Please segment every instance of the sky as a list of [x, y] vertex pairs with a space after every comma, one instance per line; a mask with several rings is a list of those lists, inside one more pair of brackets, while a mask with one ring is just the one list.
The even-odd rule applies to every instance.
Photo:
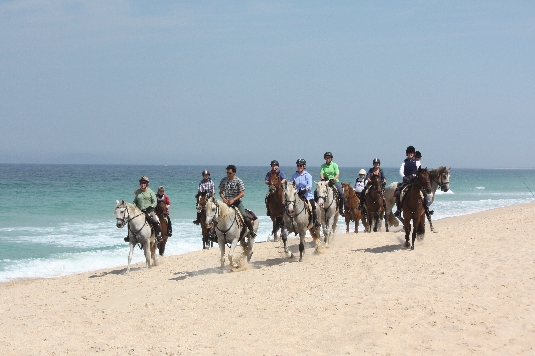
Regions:
[[331, 151], [338, 166], [369, 167], [377, 156], [385, 167], [398, 167], [404, 159], [406, 146], [412, 145], [422, 152], [422, 165], [432, 167], [443, 165], [459, 168], [535, 168], [535, 153], [532, 136], [535, 132], [535, 1], [226, 1], [72, 1], [0, 0], [0, 163], [61, 163], [234, 165], [267, 166], [275, 158], [284, 166], [294, 165], [297, 158], [305, 158], [309, 165], [320, 166], [325, 151]]

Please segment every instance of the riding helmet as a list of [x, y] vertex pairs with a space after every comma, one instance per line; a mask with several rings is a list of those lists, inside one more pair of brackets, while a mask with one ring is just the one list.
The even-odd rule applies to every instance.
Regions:
[[306, 165], [306, 160], [301, 158], [300, 158], [296, 161], [296, 165]]
[[147, 176], [143, 176], [139, 179], [139, 183], [144, 183], [149, 184], [149, 178]]
[[422, 158], [421, 152], [420, 151], [416, 151], [415, 153], [415, 157], [418, 158]]
[[210, 174], [209, 170], [203, 170], [202, 175], [202, 176], [206, 175], [210, 176]]
[[274, 165], [279, 166], [279, 162], [276, 160], [272, 160], [270, 164], [272, 167]]
[[333, 158], [333, 154], [330, 152], [328, 151], [324, 153], [324, 159], [328, 157], [332, 158], [331, 159]]
[[366, 174], [366, 171], [363, 169], [362, 168], [359, 172], [359, 174]]
[[406, 150], [406, 154], [413, 153], [415, 153], [415, 147], [411, 145], [412, 146], [408, 146]]
[[380, 164], [380, 159], [378, 158], [374, 158], [373, 163], [373, 164], [378, 163]]

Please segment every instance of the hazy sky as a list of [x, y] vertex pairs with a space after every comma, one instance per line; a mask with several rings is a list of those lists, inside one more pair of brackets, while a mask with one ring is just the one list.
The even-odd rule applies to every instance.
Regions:
[[333, 151], [334, 161], [342, 166], [369, 167], [374, 156], [381, 158], [382, 166], [393, 167], [402, 163], [406, 146], [412, 144], [423, 153], [424, 166], [483, 167], [535, 167], [534, 135], [535, 131], [535, 1], [124, 1], [0, 1], [0, 163], [78, 163], [267, 165], [274, 158], [290, 166], [301, 156], [311, 165], [321, 165], [324, 151]]

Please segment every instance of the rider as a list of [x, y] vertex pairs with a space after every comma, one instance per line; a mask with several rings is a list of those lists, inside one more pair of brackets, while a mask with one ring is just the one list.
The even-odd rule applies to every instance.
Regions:
[[[154, 209], [157, 203], [157, 199], [155, 194], [149, 187], [149, 178], [146, 176], [142, 176], [139, 181], [140, 189], [134, 190], [135, 197], [133, 202], [141, 211], [145, 213], [147, 221], [153, 226], [156, 236], [157, 242], [161, 242], [163, 240], [161, 234], [161, 228], [159, 220], [157, 216], [154, 211]], [[125, 242], [129, 241], [129, 237], [125, 237]]]
[[[209, 197], [215, 194], [215, 185], [213, 181], [211, 179], [209, 170], [204, 170], [202, 171], [202, 175], [203, 179], [200, 182], [198, 188], [198, 192], [196, 196], [197, 198], [199, 194], [206, 192], [207, 197]], [[193, 221], [194, 224], [199, 225], [200, 223], [200, 212], [197, 212], [197, 215], [196, 220]], [[197, 204], [198, 206], [198, 201]]]
[[380, 176], [382, 184], [383, 191], [386, 185], [386, 178], [382, 169], [380, 166], [380, 159], [378, 158], [374, 158], [373, 161], [373, 167], [371, 167], [368, 171], [365, 179], [366, 183], [364, 188], [361, 193], [360, 199], [361, 203], [360, 208], [364, 205], [365, 198], [367, 190], [369, 189], [371, 185], [369, 183], [371, 182], [373, 175]]
[[[270, 164], [271, 166], [271, 170], [266, 174], [265, 179], [265, 184], [270, 185], [270, 180], [269, 180], [271, 171], [272, 172], [279, 172], [279, 176], [282, 184], [286, 183], [286, 179], [285, 175], [279, 168], [279, 162], [276, 160], [272, 160]], [[269, 203], [272, 195], [269, 190], [266, 194], [265, 200], [267, 212], [267, 216], [270, 216]]]
[[290, 181], [295, 183], [295, 186], [299, 196], [303, 197], [309, 201], [312, 207], [313, 219], [315, 227], [320, 227], [321, 225], [317, 218], [316, 207], [314, 198], [314, 194], [311, 192], [313, 179], [311, 175], [306, 170], [306, 161], [301, 158], [296, 161], [297, 171], [293, 175], [290, 180]]
[[343, 210], [344, 200], [343, 189], [341, 184], [339, 180], [339, 169], [336, 163], [332, 162], [333, 156], [331, 152], [325, 152], [324, 157], [325, 163], [321, 165], [320, 174], [320, 180], [328, 180], [330, 184], [335, 186], [339, 194], [339, 214], [344, 217], [344, 208]]
[[[400, 198], [401, 192], [405, 186], [409, 184], [411, 180], [416, 174], [418, 170], [421, 166], [420, 160], [415, 157], [416, 153], [414, 146], [411, 145], [406, 148], [406, 155], [407, 157], [401, 165], [399, 172], [403, 180], [401, 184], [399, 184], [396, 190], [395, 197], [396, 195], [396, 212], [393, 214], [397, 217], [401, 217], [401, 207]], [[428, 202], [429, 200], [425, 191], [426, 190], [422, 190], [426, 203], [424, 206], [425, 212], [428, 217], [433, 214], [433, 211], [429, 211]], [[422, 153], [418, 152], [420, 157], [421, 159], [421, 154]]]
[[359, 194], [362, 192], [367, 182], [365, 178], [366, 174], [366, 170], [362, 169], [359, 171], [359, 175], [356, 179], [353, 187], [356, 193]]
[[243, 204], [241, 200], [244, 197], [245, 187], [242, 180], [236, 176], [236, 165], [229, 165], [226, 167], [226, 171], [227, 176], [220, 181], [219, 188], [219, 194], [223, 201], [227, 204], [238, 208], [250, 233], [249, 233], [252, 238], [256, 237], [253, 227], [252, 222], [247, 215]]
[[166, 207], [164, 213], [166, 217], [168, 222], [167, 229], [167, 236], [170, 237], [172, 236], [172, 225], [169, 213], [169, 207], [171, 204], [169, 197], [165, 194], [165, 190], [164, 186], [160, 186], [159, 185], [157, 195], [156, 193], [157, 202], [163, 201], [165, 203]]

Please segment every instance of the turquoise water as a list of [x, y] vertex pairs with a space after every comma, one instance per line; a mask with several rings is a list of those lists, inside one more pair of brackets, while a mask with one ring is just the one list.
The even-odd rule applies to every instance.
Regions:
[[[0, 204], [0, 282], [21, 278], [49, 277], [125, 265], [128, 252], [127, 244], [123, 241], [126, 231], [116, 227], [113, 212], [116, 200], [133, 201], [133, 190], [138, 188], [139, 176], [149, 175], [152, 190], [163, 184], [171, 200], [171, 216], [173, 220], [174, 232], [167, 245], [166, 254], [173, 255], [201, 249], [200, 228], [190, 222], [195, 218], [195, 195], [202, 170], [209, 169], [217, 185], [225, 173], [225, 166], [138, 166], [116, 165], [12, 165], [0, 164], [0, 184], [3, 194]], [[535, 201], [535, 197], [529, 189], [535, 189], [535, 170], [480, 170], [452, 168], [449, 193], [437, 192], [433, 206], [436, 219], [467, 214], [515, 204]], [[264, 199], [267, 187], [262, 182], [269, 167], [238, 167], [237, 175], [246, 185], [245, 206], [260, 216], [259, 241], [265, 241], [271, 232], [271, 221], [266, 215]], [[341, 167], [341, 181], [352, 182], [360, 169], [369, 167]], [[398, 168], [383, 168], [389, 182], [399, 181]], [[319, 180], [319, 167], [308, 167], [315, 180]], [[137, 249], [134, 255], [134, 262], [143, 261], [143, 255]], [[293, 173], [294, 167], [281, 167], [288, 177]]]

